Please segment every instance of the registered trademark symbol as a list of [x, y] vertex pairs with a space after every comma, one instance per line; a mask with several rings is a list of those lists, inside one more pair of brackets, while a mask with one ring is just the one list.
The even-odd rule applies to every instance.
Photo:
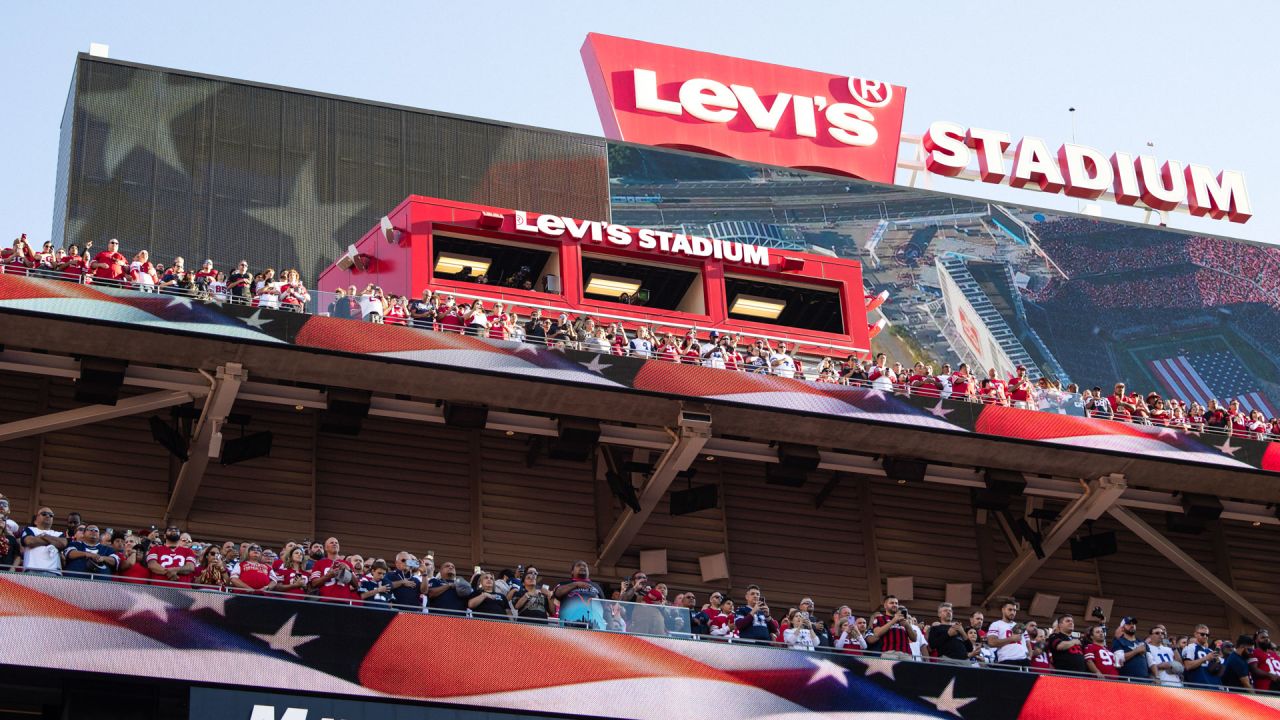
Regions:
[[848, 81], [848, 88], [853, 97], [863, 105], [876, 108], [883, 107], [892, 100], [893, 88], [890, 84], [877, 81], [854, 77], [850, 77]]

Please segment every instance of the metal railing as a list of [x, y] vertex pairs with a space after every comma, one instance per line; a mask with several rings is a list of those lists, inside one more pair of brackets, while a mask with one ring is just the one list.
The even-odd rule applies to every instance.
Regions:
[[[886, 390], [903, 395], [983, 404], [996, 404], [1049, 412], [1072, 408], [1075, 414], [1093, 418], [1144, 426], [1163, 427], [1213, 436], [1270, 441], [1280, 440], [1280, 435], [1267, 432], [1247, 431], [1202, 423], [1179, 422], [1135, 416], [1123, 417], [1111, 412], [1089, 411], [1082, 395], [1059, 390], [1034, 388], [1026, 401], [1018, 402], [981, 397], [975, 393], [981, 378], [971, 378], [970, 387], [974, 391], [960, 397], [949, 390], [890, 383], [884, 380], [874, 382], [838, 374], [825, 381], [820, 372], [824, 358], [810, 353], [813, 348], [839, 349], [843, 352], [849, 348], [803, 342], [793, 355], [804, 363], [804, 379], [846, 386]], [[586, 342], [582, 339], [541, 341], [536, 337], [496, 338], [484, 328], [459, 327], [451, 331], [488, 338], [523, 342], [557, 350], [574, 349], [627, 356], [662, 359], [684, 363], [691, 361], [679, 353], [659, 353], [656, 346], [648, 353], [636, 353], [627, 345], [606, 347]], [[252, 304], [257, 301], [204, 290], [167, 286], [138, 286], [129, 282], [94, 278], [90, 283], [96, 286], [150, 293], [191, 297], [200, 301], [236, 304]], [[682, 337], [691, 331], [701, 343], [705, 340], [701, 329], [693, 325], [645, 320], [607, 313], [583, 313], [577, 318], [608, 319], [622, 325], [624, 337], [633, 338], [627, 333], [641, 327], [652, 328], [657, 334], [670, 334]], [[47, 279], [85, 282], [85, 275], [48, 269], [33, 269], [0, 265], [0, 272]], [[277, 308], [284, 312], [327, 314], [334, 293], [314, 291], [305, 305]], [[564, 309], [532, 303], [512, 303], [485, 296], [455, 297], [455, 300], [478, 300], [492, 304], [503, 303], [508, 312], [536, 309], [559, 315]], [[449, 332], [438, 320], [429, 322], [407, 318], [398, 324], [425, 330]], [[783, 375], [771, 370], [767, 364], [751, 365], [749, 353], [742, 355], [745, 362], [736, 371]], [[772, 341], [793, 342], [776, 336], [752, 334], [763, 342], [762, 354], [772, 352]], [[387, 319], [365, 317], [366, 321], [387, 323]], [[832, 358], [835, 367], [840, 364]]]
[[[631, 603], [593, 598], [586, 618], [567, 620], [552, 616], [546, 619], [518, 617], [510, 613], [497, 615], [470, 611], [452, 611], [381, 604], [374, 606], [358, 600], [344, 601], [310, 595], [300, 595], [268, 591], [240, 592], [226, 588], [174, 582], [63, 571], [56, 574], [42, 573], [47, 577], [69, 582], [116, 583], [132, 582], [138, 584], [143, 592], [153, 589], [176, 589], [202, 595], [234, 596], [239, 594], [252, 595], [275, 602], [289, 602], [330, 605], [350, 605], [349, 612], [417, 612], [454, 618], [493, 622], [530, 622], [563, 629], [567, 631], [611, 632], [650, 638], [671, 638], [690, 641], [775, 649], [823, 655], [851, 655], [860, 659], [883, 659], [892, 661], [969, 667], [991, 672], [1034, 673], [1111, 682], [1158, 685], [1152, 678], [1141, 679], [1123, 675], [1099, 675], [1047, 668], [1034, 668], [980, 661], [976, 658], [968, 661], [900, 653], [883, 653], [851, 648], [839, 649], [826, 645], [798, 648], [783, 642], [701, 634], [693, 631], [693, 615], [687, 608]], [[1211, 684], [1198, 684], [1183, 681], [1181, 687], [1224, 692], [1256, 692], [1265, 696], [1280, 697], [1280, 691], [1256, 691]], [[918, 625], [918, 632], [927, 632], [927, 626]], [[0, 567], [0, 571], [10, 571], [14, 568]]]

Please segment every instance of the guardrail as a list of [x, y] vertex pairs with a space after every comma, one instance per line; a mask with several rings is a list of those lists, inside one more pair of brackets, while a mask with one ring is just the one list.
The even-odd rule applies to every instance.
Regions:
[[[1113, 413], [1102, 413], [1089, 410], [1082, 395], [1058, 390], [1034, 388], [1025, 402], [1001, 402], [973, 395], [957, 396], [948, 390], [889, 383], [885, 380], [874, 382], [836, 375], [828, 381], [833, 384], [882, 390], [902, 395], [970, 402], [976, 404], [1006, 404], [1026, 409], [1069, 414], [1150, 427], [1165, 427], [1176, 430], [1225, 438], [1229, 437], [1267, 441], [1280, 441], [1280, 435], [1267, 432], [1246, 431], [1201, 423], [1180, 422], [1140, 417], [1118, 417]], [[92, 285], [140, 292], [190, 297], [198, 301], [249, 305], [255, 302], [252, 298], [242, 298], [210, 290], [194, 290], [171, 286], [138, 286], [128, 282], [93, 279]], [[526, 335], [512, 339], [553, 349], [581, 349], [607, 354], [638, 356], [688, 363], [690, 359], [675, 353], [636, 353], [627, 346], [593, 343], [578, 339], [544, 342]], [[701, 330], [695, 326], [677, 323], [660, 323], [604, 313], [590, 313], [583, 316], [612, 320], [623, 328], [623, 334], [640, 327], [652, 328], [659, 333], [682, 337], [691, 332], [702, 342]], [[85, 282], [85, 275], [46, 269], [31, 269], [0, 265], [0, 271], [45, 279]], [[432, 331], [465, 333], [485, 337], [496, 337], [484, 327], [445, 328], [439, 321], [427, 322], [406, 318], [396, 324]], [[825, 359], [808, 351], [818, 348], [849, 350], [844, 348], [803, 343], [793, 355], [803, 361], [806, 377], [813, 379]], [[307, 304], [279, 307], [278, 311], [328, 315], [330, 293], [315, 291]], [[537, 309], [560, 314], [564, 309], [544, 305], [520, 303], [503, 306], [508, 310]], [[753, 334], [761, 345], [762, 355], [772, 352], [772, 341], [787, 341], [775, 336]], [[744, 364], [735, 371], [783, 375], [764, 365]], [[499, 303], [503, 300], [480, 296], [467, 296], [464, 300]], [[390, 323], [386, 318], [364, 318], [376, 322]], [[975, 388], [982, 379], [974, 377], [970, 385]], [[825, 382], [820, 375], [814, 382]]]
[[[692, 613], [686, 608], [594, 599], [586, 620], [563, 621], [554, 617], [541, 619], [479, 613], [472, 611], [447, 611], [389, 606], [371, 607], [358, 601], [345, 602], [311, 596], [264, 591], [240, 592], [180, 582], [142, 580], [63, 571], [59, 576], [41, 572], [42, 576], [70, 583], [110, 583], [117, 586], [132, 582], [140, 593], [167, 588], [191, 592], [197, 596], [220, 596], [249, 595], [276, 602], [310, 605], [352, 605], [345, 611], [383, 613], [387, 612], [420, 613], [489, 622], [528, 622], [561, 628], [566, 632], [595, 632], [616, 633], [648, 638], [663, 638], [694, 642], [780, 649], [819, 656], [854, 655], [860, 660], [881, 659], [895, 663], [941, 664], [976, 668], [995, 673], [1031, 673], [1080, 678], [1107, 682], [1151, 685], [1156, 683], [1125, 676], [1104, 676], [1059, 670], [1027, 668], [1017, 666], [917, 656], [905, 653], [880, 653], [863, 650], [838, 649], [824, 645], [813, 647], [797, 647], [778, 642], [698, 634], [692, 631]], [[1182, 687], [1233, 693], [1247, 692], [1243, 689], [1183, 682]], [[1263, 695], [1280, 698], [1280, 691], [1257, 691]], [[0, 572], [0, 577], [7, 575], [33, 575], [32, 570], [24, 573]], [[218, 604], [196, 601], [195, 606], [211, 607]], [[920, 632], [927, 632], [927, 625], [917, 625]]]

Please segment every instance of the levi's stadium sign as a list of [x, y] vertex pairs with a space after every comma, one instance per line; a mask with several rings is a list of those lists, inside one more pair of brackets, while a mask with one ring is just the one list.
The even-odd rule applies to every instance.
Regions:
[[517, 231], [536, 234], [548, 237], [561, 237], [567, 234], [572, 239], [623, 248], [637, 249], [663, 255], [673, 255], [691, 258], [713, 258], [739, 264], [768, 268], [772, 261], [767, 247], [681, 233], [676, 233], [646, 228], [635, 228], [607, 222], [579, 220], [563, 216], [514, 211], [514, 226]]
[[696, 151], [753, 162], [846, 175], [886, 183], [893, 183], [907, 88], [857, 77], [840, 76], [592, 33], [588, 35], [581, 52], [606, 136], [615, 140]]
[[[967, 170], [973, 155], [977, 156], [978, 172], [975, 178], [987, 183], [1007, 183], [1014, 188], [1029, 188], [1085, 199], [1107, 198], [1121, 205], [1143, 205], [1154, 210], [1170, 211], [1185, 205], [1190, 215], [1246, 223], [1253, 215], [1243, 175], [1230, 169], [1216, 173], [1207, 166], [1170, 160], [1160, 164], [1153, 156], [1116, 152], [1108, 156], [1096, 148], [1073, 143], [1063, 144], [1054, 152], [1042, 138], [1026, 136], [1013, 145], [1013, 138], [1008, 132], [964, 126], [952, 122], [935, 121], [921, 139], [925, 169], [939, 175], [975, 179]], [[1012, 144], [1014, 148], [1010, 162], [1004, 157]]]

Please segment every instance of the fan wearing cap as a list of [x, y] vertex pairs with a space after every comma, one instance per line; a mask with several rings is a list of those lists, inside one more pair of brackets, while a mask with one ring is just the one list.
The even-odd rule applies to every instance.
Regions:
[[1008, 379], [1006, 385], [1009, 398], [1016, 408], [1027, 408], [1032, 388], [1025, 365], [1018, 365], [1015, 369], [1015, 374]]
[[324, 544], [324, 557], [313, 564], [310, 575], [310, 586], [317, 589], [322, 600], [333, 602], [349, 602], [359, 598], [355, 590], [357, 580], [353, 567], [348, 561], [340, 556], [340, 543], [336, 537], [329, 537]]
[[1150, 672], [1147, 660], [1148, 647], [1146, 643], [1136, 639], [1136, 619], [1132, 616], [1122, 617], [1118, 637], [1114, 640], [1111, 650], [1117, 655], [1117, 659], [1123, 658], [1120, 668], [1119, 674], [1127, 677], [1149, 682]]
[[1254, 639], [1247, 635], [1241, 635], [1235, 644], [1224, 642], [1221, 649], [1225, 659], [1221, 679], [1223, 686], [1229, 688], [1244, 688], [1253, 693], [1254, 689], [1249, 661], [1254, 651]]
[[244, 557], [231, 569], [230, 578], [230, 584], [237, 592], [256, 593], [262, 593], [268, 590], [272, 584], [271, 575], [271, 568], [263, 562], [261, 545], [256, 544], [250, 544]]
[[1268, 630], [1264, 628], [1258, 630], [1254, 636], [1254, 649], [1251, 656], [1247, 659], [1254, 686], [1257, 690], [1269, 691], [1273, 689], [1280, 689], [1280, 655], [1270, 639]]

